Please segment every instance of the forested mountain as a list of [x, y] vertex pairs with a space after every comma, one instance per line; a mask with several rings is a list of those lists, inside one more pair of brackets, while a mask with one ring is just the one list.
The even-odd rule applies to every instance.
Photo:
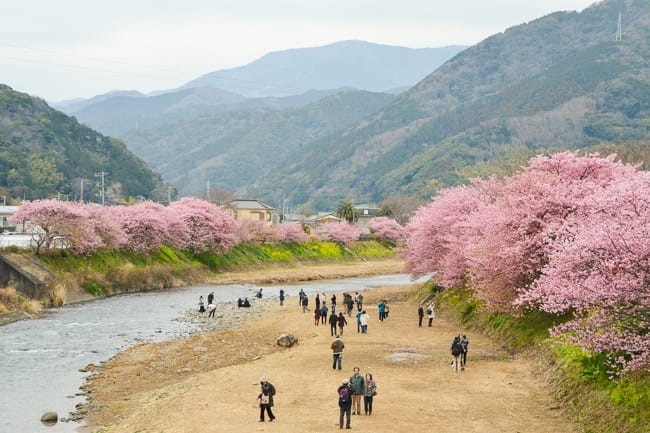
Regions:
[[[558, 12], [494, 35], [454, 57], [396, 100], [385, 109], [345, 130], [307, 144], [258, 182], [248, 193], [275, 203], [283, 193], [294, 203], [311, 202], [317, 208], [330, 208], [343, 196], [372, 202], [396, 191], [428, 198], [440, 187], [464, 182], [462, 169], [518, 150], [575, 149], [605, 141], [650, 140], [650, 3], [646, 0], [604, 0], [580, 12]], [[619, 10], [622, 15], [623, 39], [615, 40]]]
[[[305, 144], [343, 129], [378, 111], [395, 99], [395, 95], [357, 91], [343, 91], [326, 97], [319, 93], [300, 97], [254, 100], [247, 100], [237, 108], [200, 116], [157, 123], [153, 128], [132, 130], [122, 136], [132, 150], [143, 158], [157, 171], [165, 174], [165, 180], [177, 186], [181, 193], [190, 194], [205, 190], [207, 182], [213, 187], [231, 191], [242, 192], [252, 183], [265, 177], [269, 171], [293, 154], [302, 152], [301, 147]], [[296, 103], [299, 107], [281, 108], [286, 105], [290, 107]], [[312, 97], [315, 101], [304, 105]], [[246, 108], [248, 103], [254, 108]]]
[[83, 185], [85, 201], [99, 201], [98, 174], [104, 172], [106, 200], [110, 202], [138, 196], [151, 197], [154, 190], [162, 185], [161, 179], [141, 160], [131, 153], [121, 141], [107, 137], [79, 123], [73, 118], [51, 108], [41, 99], [17, 92], [5, 85], [0, 85], [0, 187], [13, 197], [31, 199], [61, 196], [78, 200]]

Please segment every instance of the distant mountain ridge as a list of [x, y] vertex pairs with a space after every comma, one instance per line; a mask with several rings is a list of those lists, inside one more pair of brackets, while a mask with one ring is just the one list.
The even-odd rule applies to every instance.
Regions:
[[184, 87], [211, 86], [229, 90], [247, 97], [285, 96], [299, 94], [312, 90], [323, 90], [347, 87], [374, 92], [387, 92], [392, 89], [404, 88], [412, 86], [453, 56], [463, 50], [467, 46], [452, 46], [437, 48], [423, 48], [417, 49], [395, 46], [390, 46], [355, 40], [348, 40], [317, 47], [289, 49], [270, 53], [244, 66], [212, 72], [189, 82]]

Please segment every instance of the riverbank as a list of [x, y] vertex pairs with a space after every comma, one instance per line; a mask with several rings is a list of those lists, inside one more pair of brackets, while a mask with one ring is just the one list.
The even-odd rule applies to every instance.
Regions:
[[[371, 317], [368, 334], [358, 334], [354, 326], [347, 327], [342, 338], [345, 343], [343, 371], [331, 370], [330, 330], [328, 326], [315, 326], [311, 314], [302, 312], [294, 301], [282, 307], [274, 303], [265, 304], [269, 308], [237, 328], [200, 334], [167, 342], [135, 346], [114, 357], [89, 379], [86, 388], [90, 397], [88, 422], [94, 431], [103, 433], [150, 432], [248, 432], [252, 431], [303, 432], [326, 432], [338, 427], [336, 389], [343, 379], [349, 377], [353, 366], [360, 366], [362, 373], [371, 372], [379, 385], [372, 416], [353, 416], [352, 428], [381, 433], [418, 429], [438, 432], [496, 432], [577, 433], [577, 428], [564, 419], [545, 384], [538, 379], [527, 361], [509, 356], [495, 343], [477, 334], [468, 333], [471, 342], [467, 370], [456, 374], [449, 367], [451, 336], [466, 331], [438, 318], [431, 327], [417, 328], [417, 304], [413, 286], [383, 288], [364, 292], [366, 307]], [[258, 423], [259, 411], [255, 400], [261, 375], [269, 376], [278, 391], [274, 409], [277, 419], [272, 423]], [[285, 331], [299, 338], [299, 344], [289, 349], [277, 347], [275, 338]], [[388, 320], [378, 323], [376, 303], [385, 298], [389, 299], [391, 310]]]

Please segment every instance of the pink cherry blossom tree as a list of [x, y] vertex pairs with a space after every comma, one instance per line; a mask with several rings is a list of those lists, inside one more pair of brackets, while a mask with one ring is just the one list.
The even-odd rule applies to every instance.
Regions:
[[363, 232], [363, 227], [352, 225], [346, 222], [340, 222], [338, 223], [332, 223], [324, 224], [322, 228], [323, 231], [329, 240], [345, 243], [358, 240]]
[[309, 236], [303, 229], [301, 224], [282, 224], [275, 226], [276, 237], [279, 242], [288, 243], [303, 243], [308, 242]]
[[370, 221], [368, 226], [372, 233], [378, 238], [383, 240], [387, 240], [395, 242], [402, 242], [405, 237], [404, 227], [393, 219], [386, 217], [376, 217]]
[[168, 211], [180, 218], [186, 228], [188, 237], [185, 247], [193, 252], [216, 251], [224, 251], [234, 246], [236, 239], [237, 224], [228, 214], [219, 207], [207, 201], [193, 198], [184, 198], [169, 205]]
[[238, 221], [237, 238], [240, 242], [262, 242], [262, 243], [274, 241], [276, 235], [275, 230], [264, 221]]
[[81, 254], [86, 254], [102, 246], [102, 239], [96, 234], [90, 220], [86, 206], [73, 202], [65, 202], [57, 200], [38, 200], [23, 203], [12, 217], [11, 221], [23, 224], [27, 232], [32, 235], [36, 254], [40, 253], [42, 249], [48, 249], [56, 247], [66, 247]]

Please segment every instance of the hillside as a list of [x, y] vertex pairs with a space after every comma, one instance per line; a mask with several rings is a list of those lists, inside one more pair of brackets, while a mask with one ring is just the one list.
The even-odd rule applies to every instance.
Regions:
[[[303, 104], [311, 99], [307, 96], [291, 98], [290, 102], [282, 99], [264, 99], [265, 105], [249, 108], [244, 105], [240, 108], [172, 121], [168, 118], [147, 129], [132, 130], [122, 136], [132, 151], [141, 156], [157, 171], [164, 174], [165, 180], [176, 185], [180, 192], [190, 194], [204, 191], [207, 180], [213, 187], [233, 191], [242, 191], [249, 185], [266, 177], [269, 171], [288, 157], [298, 152], [304, 144], [345, 128], [386, 106], [394, 99], [394, 95], [355, 91], [347, 91], [324, 97], [321, 92], [312, 94], [316, 101], [296, 108], [282, 108], [284, 105]], [[250, 105], [255, 103], [251, 100], [247, 100]]]
[[[459, 172], [465, 167], [499, 157], [516, 149], [574, 149], [605, 141], [649, 140], [650, 134], [650, 45], [650, 3], [644, 0], [607, 0], [595, 4], [581, 12], [558, 12], [509, 29], [467, 49], [443, 65], [383, 110], [344, 131], [308, 144], [272, 171], [272, 176], [252, 187], [249, 193], [275, 203], [283, 192], [294, 202], [309, 200], [318, 208], [329, 209], [345, 195], [360, 201], [375, 201], [394, 191], [429, 198], [440, 186], [457, 184], [465, 180]], [[622, 41], [614, 41], [619, 9], [622, 14], [624, 32]]]
[[184, 87], [210, 86], [228, 90], [249, 97], [282, 96], [301, 94], [310, 90], [324, 90], [348, 87], [375, 92], [388, 92], [392, 90], [411, 87], [450, 58], [467, 47], [459, 46], [414, 49], [404, 47], [383, 45], [362, 41], [350, 40], [342, 41], [319, 47], [302, 48], [272, 52], [244, 66], [212, 72], [189, 82]]
[[85, 191], [84, 196], [85, 201], [98, 201], [99, 189], [95, 175], [101, 172], [109, 173], [105, 176], [106, 199], [120, 200], [129, 197], [143, 196], [150, 197], [153, 191], [162, 184], [160, 177], [149, 169], [145, 163], [131, 153], [121, 141], [110, 138], [80, 124], [73, 118], [51, 108], [42, 100], [13, 90], [8, 86], [0, 85], [0, 188], [9, 192], [10, 196], [31, 199], [43, 198], [61, 195], [76, 200], [80, 196], [82, 177]]

